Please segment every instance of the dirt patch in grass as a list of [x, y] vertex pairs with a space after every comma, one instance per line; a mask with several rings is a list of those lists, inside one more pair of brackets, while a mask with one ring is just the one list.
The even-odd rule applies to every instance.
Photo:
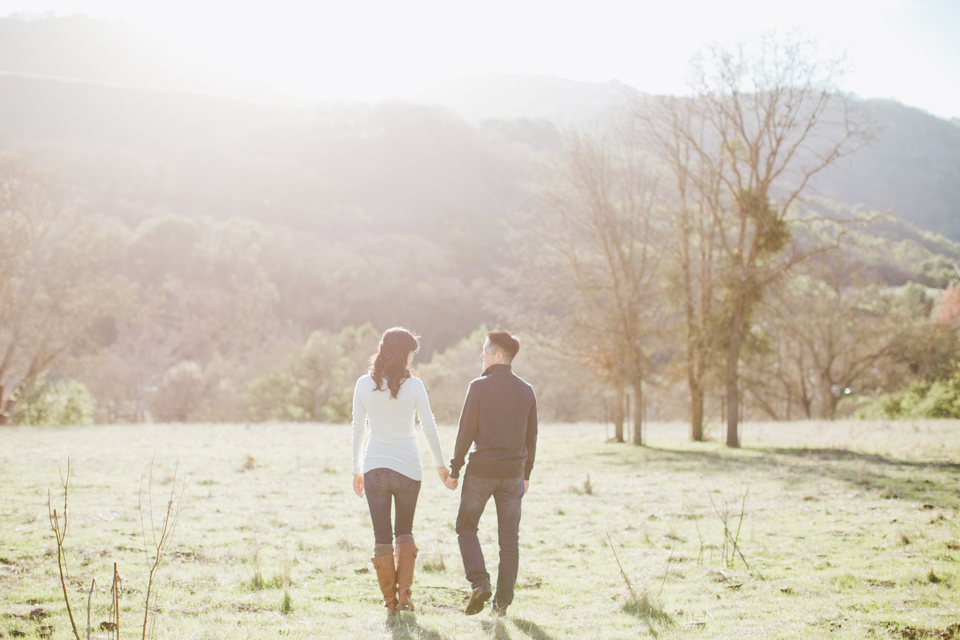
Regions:
[[898, 630], [897, 636], [906, 640], [960, 640], [960, 622], [949, 626], [941, 630], [935, 630], [912, 627], [904, 627]]

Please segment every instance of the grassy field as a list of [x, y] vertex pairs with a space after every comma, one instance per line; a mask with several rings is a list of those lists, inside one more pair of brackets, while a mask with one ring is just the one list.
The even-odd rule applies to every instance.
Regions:
[[[166, 507], [176, 469], [191, 477], [170, 552], [157, 577], [150, 627], [154, 638], [332, 638], [544, 640], [574, 638], [960, 638], [960, 493], [960, 423], [948, 421], [745, 424], [742, 450], [729, 450], [717, 443], [689, 443], [683, 424], [651, 424], [648, 448], [606, 442], [603, 425], [542, 425], [531, 493], [524, 499], [519, 590], [506, 620], [461, 614], [467, 593], [454, 530], [457, 495], [443, 488], [432, 472], [425, 474], [414, 531], [421, 550], [414, 594], [419, 609], [391, 625], [381, 605], [369, 558], [373, 542], [366, 505], [351, 492], [348, 425], [167, 425], [0, 429], [0, 637], [72, 637], [59, 581], [55, 541], [47, 519], [47, 490], [59, 509], [63, 501], [58, 471], [70, 457], [72, 470], [66, 548], [72, 605], [83, 637], [90, 580], [96, 578], [92, 609], [94, 627], [107, 618], [113, 562], [123, 578], [121, 621], [124, 638], [140, 637], [147, 571], [138, 510], [138, 489], [153, 460], [155, 513]], [[491, 507], [481, 523], [481, 540], [495, 574], [497, 517]], [[440, 431], [448, 456], [456, 433], [448, 426]], [[725, 540], [724, 521], [738, 545]]]

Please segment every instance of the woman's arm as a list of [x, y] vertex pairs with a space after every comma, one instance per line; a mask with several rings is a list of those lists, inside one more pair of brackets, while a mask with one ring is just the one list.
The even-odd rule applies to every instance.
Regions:
[[367, 414], [361, 398], [361, 377], [356, 384], [353, 397], [352, 430], [352, 462], [354, 478], [353, 484], [355, 493], [359, 496], [363, 496], [362, 460], [366, 430], [366, 420]]
[[422, 382], [420, 380], [420, 392], [416, 395], [415, 404], [416, 412], [419, 418], [422, 431], [426, 439], [434, 465], [440, 475], [442, 480], [446, 480], [447, 473], [436, 421], [430, 406], [427, 394]]

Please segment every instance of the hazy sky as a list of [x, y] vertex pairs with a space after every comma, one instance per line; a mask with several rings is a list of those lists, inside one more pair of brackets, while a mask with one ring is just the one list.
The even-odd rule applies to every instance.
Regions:
[[0, 16], [16, 12], [68, 14], [79, 12], [92, 17], [121, 19], [141, 26], [214, 63], [305, 97], [368, 100], [399, 96], [451, 76], [490, 73], [546, 74], [586, 82], [604, 82], [614, 78], [650, 93], [684, 93], [690, 55], [710, 41], [730, 42], [768, 31], [800, 28], [829, 52], [846, 52], [850, 70], [841, 87], [865, 97], [890, 97], [944, 117], [960, 116], [960, 0], [595, 0], [575, 2], [560, 0], [335, 0], [272, 0], [268, 2], [193, 0], [0, 0]]

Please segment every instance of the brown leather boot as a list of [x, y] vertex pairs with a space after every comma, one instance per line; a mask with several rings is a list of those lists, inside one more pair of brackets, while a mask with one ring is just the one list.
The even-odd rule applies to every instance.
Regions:
[[411, 587], [413, 580], [415, 561], [418, 553], [418, 549], [413, 542], [398, 542], [396, 546], [397, 554], [397, 582], [399, 609], [401, 611], [413, 611], [414, 607], [411, 598]]
[[394, 554], [370, 558], [376, 570], [378, 580], [384, 599], [384, 603], [390, 614], [396, 614], [398, 605], [397, 592], [397, 573], [395, 565]]

